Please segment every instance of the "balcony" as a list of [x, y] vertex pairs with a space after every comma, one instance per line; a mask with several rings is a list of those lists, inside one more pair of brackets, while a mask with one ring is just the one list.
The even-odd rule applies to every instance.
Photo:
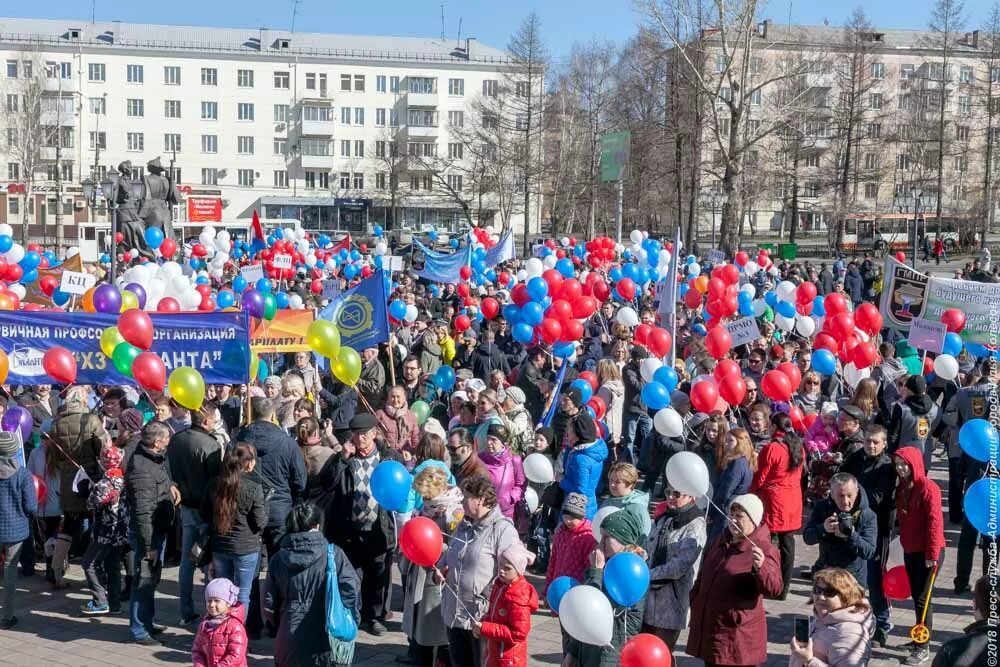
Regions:
[[304, 154], [300, 156], [301, 167], [305, 169], [331, 169], [333, 162], [333, 155], [308, 155]]
[[39, 159], [42, 161], [55, 161], [57, 158], [57, 148], [53, 146], [43, 146], [39, 148]]
[[435, 108], [438, 104], [438, 93], [436, 92], [431, 93], [421, 92], [408, 92], [406, 96], [406, 103], [408, 107], [424, 107]]
[[408, 138], [435, 138], [439, 136], [439, 127], [435, 124], [433, 125], [408, 125], [403, 128]]
[[331, 136], [334, 134], [335, 122], [332, 120], [301, 120], [301, 135], [306, 136]]

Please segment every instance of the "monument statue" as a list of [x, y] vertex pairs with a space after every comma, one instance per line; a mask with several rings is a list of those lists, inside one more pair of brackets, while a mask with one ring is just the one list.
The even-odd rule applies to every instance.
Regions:
[[162, 230], [165, 238], [173, 238], [172, 219], [172, 206], [179, 202], [180, 196], [176, 186], [172, 183], [171, 176], [165, 175], [165, 171], [158, 157], [147, 163], [147, 172], [144, 178], [144, 197], [138, 214], [144, 223], [146, 227], [156, 227]]
[[116, 169], [119, 174], [119, 186], [117, 190], [116, 200], [118, 223], [118, 231], [122, 234], [123, 239], [120, 245], [124, 250], [116, 245], [116, 251], [127, 252], [133, 248], [139, 249], [140, 254], [150, 259], [156, 257], [145, 241], [144, 232], [145, 228], [144, 221], [140, 218], [139, 213], [141, 202], [133, 197], [129, 183], [132, 178], [132, 165], [130, 161], [124, 161], [118, 165]]

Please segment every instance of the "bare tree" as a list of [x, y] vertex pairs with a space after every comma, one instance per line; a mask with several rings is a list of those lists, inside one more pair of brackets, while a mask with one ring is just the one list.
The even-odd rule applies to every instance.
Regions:
[[985, 125], [980, 129], [983, 135], [984, 151], [982, 166], [982, 192], [980, 193], [978, 211], [981, 221], [979, 232], [980, 243], [985, 243], [986, 235], [993, 227], [996, 203], [995, 194], [994, 163], [996, 159], [997, 141], [1000, 130], [1000, 70], [1000, 5], [994, 4], [983, 26], [982, 60], [985, 67], [985, 76], [980, 86], [978, 106], [983, 109]]
[[[376, 140], [374, 153], [372, 157], [375, 167], [377, 183], [375, 188], [388, 192], [390, 217], [386, 224], [387, 229], [396, 229], [401, 222], [399, 212], [402, 201], [401, 183], [407, 179], [407, 169], [406, 158], [407, 148], [404, 135], [397, 128], [387, 127], [380, 132]], [[384, 188], [379, 187], [383, 183], [377, 182], [384, 178]]]

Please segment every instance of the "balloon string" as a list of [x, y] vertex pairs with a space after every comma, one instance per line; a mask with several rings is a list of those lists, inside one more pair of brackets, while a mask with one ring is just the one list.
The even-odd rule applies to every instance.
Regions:
[[705, 496], [710, 506], [714, 508], [727, 520], [731, 527], [735, 528], [752, 546], [759, 549], [760, 547], [750, 539], [749, 535], [741, 529], [739, 525], [725, 512], [713, 502], [714, 501], [706, 495]]

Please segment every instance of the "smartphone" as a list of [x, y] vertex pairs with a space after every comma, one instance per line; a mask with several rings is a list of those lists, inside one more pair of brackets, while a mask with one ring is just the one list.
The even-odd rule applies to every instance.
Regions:
[[808, 618], [796, 618], [794, 622], [794, 636], [796, 640], [801, 646], [808, 642], [810, 634], [810, 624]]

